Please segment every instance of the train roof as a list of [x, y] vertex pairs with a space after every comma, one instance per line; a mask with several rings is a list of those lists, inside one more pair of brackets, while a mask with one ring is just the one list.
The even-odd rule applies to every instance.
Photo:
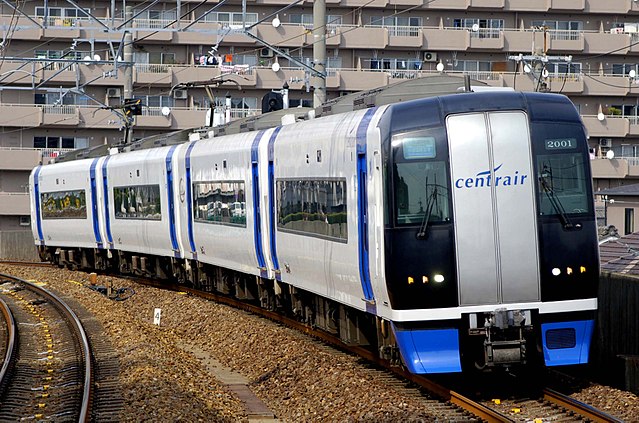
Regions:
[[235, 120], [223, 125], [215, 127], [201, 127], [176, 131], [150, 136], [133, 142], [129, 145], [102, 145], [90, 148], [73, 150], [56, 158], [54, 162], [61, 162], [102, 156], [110, 154], [111, 149], [117, 148], [118, 152], [133, 151], [170, 145], [180, 144], [192, 140], [195, 133], [195, 139], [219, 136], [266, 129], [290, 123], [311, 119], [315, 117], [326, 116], [411, 100], [433, 97], [471, 91], [476, 88], [489, 87], [484, 82], [472, 80], [464, 76], [437, 74], [402, 81], [386, 86], [345, 95], [328, 101], [318, 108], [290, 108]]

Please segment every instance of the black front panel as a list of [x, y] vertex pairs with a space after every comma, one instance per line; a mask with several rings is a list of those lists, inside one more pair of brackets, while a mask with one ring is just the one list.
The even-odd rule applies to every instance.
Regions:
[[[430, 227], [427, 240], [416, 240], [417, 227], [387, 229], [385, 241], [387, 246], [386, 253], [386, 269], [387, 285], [392, 307], [399, 310], [450, 307], [457, 307], [457, 297], [452, 224], [447, 224], [436, 227]], [[442, 275], [445, 279], [439, 283], [435, 281], [436, 275]]]
[[596, 297], [599, 272], [598, 246], [589, 158], [585, 135], [580, 122], [533, 122], [532, 127], [533, 148], [536, 174], [537, 208], [539, 219], [539, 230], [541, 265], [540, 273], [542, 301], [554, 301]]
[[446, 136], [439, 112], [439, 102], [428, 100], [407, 107], [402, 104], [393, 107], [390, 111], [392, 126], [385, 142], [384, 168], [386, 177], [386, 215], [385, 248], [387, 286], [392, 307], [399, 310], [453, 307], [457, 305], [457, 295], [453, 238], [452, 209], [450, 191], [450, 176]]

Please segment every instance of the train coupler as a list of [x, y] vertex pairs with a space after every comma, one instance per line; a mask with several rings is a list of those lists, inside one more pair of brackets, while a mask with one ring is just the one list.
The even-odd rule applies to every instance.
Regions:
[[[481, 368], [487, 367], [506, 366], [517, 364], [525, 364], [527, 360], [527, 349], [525, 332], [532, 330], [531, 314], [530, 310], [516, 310], [498, 309], [491, 312], [474, 314], [470, 316], [470, 322], [469, 335], [483, 335], [483, 363], [476, 364]], [[482, 327], [478, 324], [482, 317], [484, 321]]]

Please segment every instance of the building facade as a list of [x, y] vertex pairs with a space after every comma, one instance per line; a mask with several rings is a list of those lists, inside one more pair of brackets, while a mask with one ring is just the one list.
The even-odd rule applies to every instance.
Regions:
[[[142, 100], [143, 108], [133, 125], [134, 138], [203, 125], [211, 104], [221, 106], [230, 94], [232, 119], [259, 113], [263, 94], [289, 84], [290, 107], [312, 105], [312, 77], [300, 63], [313, 67], [313, 1], [254, 0], [240, 1], [161, 1], [157, 2], [78, 0], [79, 9], [64, 0], [21, 2], [16, 10], [8, 2], [0, 4], [0, 22], [2, 29], [0, 72], [0, 232], [28, 228], [27, 174], [32, 167], [69, 149], [119, 144], [124, 138], [121, 104], [128, 79], [122, 57], [125, 31], [132, 35], [132, 97]], [[596, 190], [611, 188], [639, 176], [639, 1], [625, 0], [326, 0], [326, 26], [320, 29], [326, 40], [326, 90], [328, 99], [348, 93], [434, 73], [466, 74], [491, 86], [560, 93], [569, 96], [579, 109], [590, 136]], [[254, 38], [276, 47], [283, 55], [279, 55]], [[252, 38], [243, 33], [243, 25], [251, 26]], [[131, 19], [125, 19], [127, 6], [131, 8]]]

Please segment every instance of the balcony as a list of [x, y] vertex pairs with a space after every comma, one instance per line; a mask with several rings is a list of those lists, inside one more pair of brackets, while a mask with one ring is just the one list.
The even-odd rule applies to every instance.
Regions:
[[[383, 49], [387, 47], [464, 51], [469, 48], [484, 49], [498, 49], [505, 48], [511, 51], [529, 51], [531, 44], [530, 30], [517, 28], [503, 29], [500, 37], [478, 37], [472, 40], [453, 33], [457, 28], [446, 28], [442, 25], [427, 27], [385, 27], [366, 25], [345, 25], [330, 25], [327, 43], [330, 47]], [[344, 7], [377, 7], [422, 5], [426, 9], [442, 10], [493, 9], [502, 11], [545, 12], [553, 10], [598, 13], [609, 15], [639, 12], [639, 2], [628, 0], [612, 0], [604, 2], [597, 0], [440, 0], [423, 5], [417, 0], [356, 0], [343, 0], [333, 2]], [[119, 41], [119, 33], [105, 31], [104, 27], [89, 19], [83, 18], [50, 18], [46, 28], [41, 28], [23, 16], [18, 19], [19, 31], [12, 35], [14, 39], [40, 41], [47, 38], [55, 38], [63, 42], [80, 38]], [[209, 22], [197, 22], [185, 32], [170, 32], [190, 24], [192, 20], [186, 19], [176, 23], [166, 19], [136, 19], [132, 22], [134, 39], [181, 45], [210, 45], [212, 36], [225, 27]], [[592, 33], [581, 31], [559, 31], [551, 30], [549, 44], [550, 51], [578, 51], [593, 54], [605, 53], [611, 50], [611, 46], [605, 44], [606, 39], [622, 48], [629, 34]], [[314, 39], [304, 25], [285, 23], [276, 28], [268, 23], [256, 25], [257, 36], [272, 44], [287, 48], [296, 48], [311, 45]], [[234, 30], [223, 37], [226, 44], [257, 46], [256, 41]], [[2, 15], [0, 23], [8, 27], [15, 23], [12, 15]], [[111, 25], [111, 19], [100, 17], [107, 26]], [[115, 19], [114, 28], [123, 23], [121, 19]], [[42, 17], [33, 19], [44, 25]], [[625, 51], [617, 51], [612, 54], [623, 55]], [[521, 33], [526, 34], [526, 40], [521, 39]], [[543, 46], [543, 40], [535, 45]], [[580, 33], [577, 37], [573, 33]]]
[[307, 40], [307, 30], [303, 25], [291, 24], [283, 24], [276, 28], [269, 23], [267, 24], [261, 24], [257, 25], [257, 36], [262, 39], [267, 41], [271, 44], [284, 48], [291, 47], [301, 47]]
[[15, 104], [0, 104], [0, 126], [15, 127], [33, 127], [42, 125], [43, 121], [43, 113], [41, 108], [35, 105]]
[[30, 215], [30, 208], [29, 193], [16, 193], [0, 192], [0, 215]]
[[548, 30], [550, 41], [548, 47], [548, 52], [559, 52], [563, 51], [576, 52], [583, 52], [585, 48], [584, 34], [583, 31], [563, 30]]
[[617, 157], [612, 159], [602, 158], [596, 158], [590, 161], [593, 179], [624, 179], [628, 178], [637, 179], [639, 176], [639, 158], [635, 157]]
[[586, 0], [547, 0], [549, 9], [552, 10], [560, 10], [579, 11], [583, 11], [585, 8]]
[[42, 156], [40, 150], [25, 148], [15, 148], [5, 147], [0, 149], [0, 169], [5, 170], [25, 171], [29, 171], [39, 164]]
[[78, 126], [80, 122], [79, 117], [79, 111], [76, 105], [42, 105], [38, 107], [41, 109], [43, 118], [42, 121], [42, 125], [51, 126]]
[[602, 137], [609, 138], [626, 137], [630, 132], [630, 119], [621, 117], [611, 116], [606, 116], [602, 122], [595, 116], [587, 116], [582, 116], [582, 117], [588, 133], [590, 137]]
[[166, 85], [171, 86], [173, 85], [173, 72], [170, 65], [160, 64], [136, 64], [134, 67], [133, 80], [134, 84]]

